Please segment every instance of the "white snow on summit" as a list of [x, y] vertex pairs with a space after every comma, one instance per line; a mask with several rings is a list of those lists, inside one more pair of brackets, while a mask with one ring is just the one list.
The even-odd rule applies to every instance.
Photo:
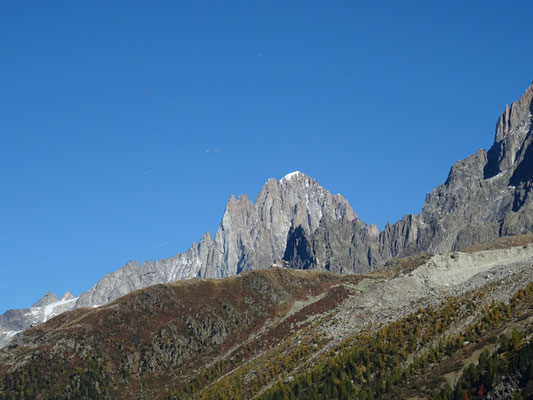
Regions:
[[289, 180], [298, 175], [299, 175], [303, 174], [299, 171], [295, 171], [286, 175], [282, 178], [281, 178], [280, 182]]
[[44, 321], [46, 321], [51, 318], [57, 315], [63, 311], [65, 311], [66, 310], [62, 310], [58, 312], [54, 312], [54, 308], [62, 306], [66, 304], [73, 303], [72, 306], [73, 307], [75, 303], [74, 303], [78, 298], [79, 297], [74, 298], [70, 293], [67, 293], [58, 301], [45, 306], [44, 311]]

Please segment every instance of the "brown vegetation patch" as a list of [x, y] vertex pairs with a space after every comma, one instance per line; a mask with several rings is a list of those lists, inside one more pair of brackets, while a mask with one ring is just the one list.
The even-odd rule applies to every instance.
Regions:
[[[320, 295], [347, 278], [319, 271], [298, 271], [274, 268], [244, 274], [240, 276], [221, 280], [194, 280], [154, 286], [133, 292], [103, 307], [79, 309], [62, 314], [39, 326], [28, 330], [4, 352], [0, 354], [0, 376], [10, 369], [16, 372], [21, 367], [26, 371], [33, 363], [33, 359], [40, 360], [36, 374], [31, 377], [38, 382], [45, 376], [54, 376], [53, 382], [38, 386], [43, 393], [56, 394], [65, 393], [76, 380], [75, 374], [84, 374], [88, 361], [92, 372], [104, 367], [105, 372], [97, 376], [113, 398], [136, 398], [142, 394], [154, 398], [199, 374], [205, 366], [224, 358], [227, 351], [245, 342], [270, 321], [274, 321], [272, 331], [259, 340], [270, 348], [277, 345], [291, 333], [291, 324], [303, 320], [313, 313], [322, 312], [347, 296], [347, 292], [341, 288], [335, 288], [316, 304], [306, 307], [276, 326], [275, 321], [284, 318], [295, 302]], [[221, 366], [218, 373], [230, 370], [236, 365], [258, 354], [262, 347], [255, 343], [237, 348]]]
[[414, 255], [408, 257], [392, 259], [386, 262], [383, 269], [386, 271], [389, 271], [396, 275], [400, 273], [408, 273], [412, 271], [420, 266], [424, 264], [431, 259], [432, 255], [427, 253], [422, 253]]
[[486, 242], [477, 244], [470, 247], [461, 251], [471, 253], [486, 250], [504, 249], [517, 246], [521, 246], [533, 243], [533, 233], [500, 237], [496, 239]]

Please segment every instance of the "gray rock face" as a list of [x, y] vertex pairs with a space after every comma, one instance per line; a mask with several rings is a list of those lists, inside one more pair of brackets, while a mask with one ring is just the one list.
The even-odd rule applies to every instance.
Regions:
[[40, 307], [45, 306], [58, 301], [58, 300], [57, 296], [53, 293], [49, 292], [46, 294], [31, 306], [34, 307]]
[[25, 314], [31, 311], [28, 307], [27, 309], [19, 309], [9, 310], [0, 316], [0, 328], [2, 332], [12, 331], [15, 332], [23, 330], [29, 327], [29, 323], [25, 320], [27, 319]]
[[532, 130], [533, 98], [533, 83], [521, 97], [501, 114], [497, 123], [494, 143], [488, 153], [481, 149], [476, 153], [454, 164], [445, 183], [435, 188], [427, 197], [421, 213], [417, 215], [408, 215], [393, 225], [389, 225], [378, 235], [369, 234], [368, 227], [357, 220], [349, 221], [334, 221], [325, 217], [318, 229], [311, 233], [294, 229], [289, 236], [284, 259], [294, 268], [324, 268], [335, 271], [365, 272], [393, 257], [410, 255], [422, 252], [439, 253], [462, 249], [474, 244], [506, 235], [533, 232], [533, 202], [531, 197], [533, 182], [533, 134]]
[[[485, 178], [489, 178], [496, 175], [500, 172], [512, 169], [523, 159], [526, 141], [528, 134], [530, 137], [531, 123], [531, 116], [532, 112], [531, 103], [533, 96], [533, 83], [525, 92], [517, 102], [512, 103], [510, 107], [506, 105], [505, 110], [500, 116], [497, 122], [495, 140], [494, 144], [488, 153], [488, 162], [485, 168]], [[528, 145], [531, 139], [529, 138]]]
[[359, 273], [369, 272], [380, 264], [382, 260], [379, 251], [379, 234], [376, 227], [364, 224], [359, 220], [337, 220], [324, 216], [317, 230], [310, 234], [299, 227], [289, 232], [285, 254], [283, 259], [293, 268], [303, 269], [318, 268], [325, 269], [331, 272], [340, 273], [352, 272]]

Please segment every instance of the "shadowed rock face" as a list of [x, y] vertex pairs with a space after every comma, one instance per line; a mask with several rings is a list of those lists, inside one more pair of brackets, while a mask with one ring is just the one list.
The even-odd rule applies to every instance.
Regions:
[[[330, 219], [326, 215], [318, 229], [311, 233], [295, 229], [289, 234], [285, 258], [295, 268], [322, 268], [337, 271], [365, 272], [391, 258], [423, 252], [438, 253], [465, 248], [473, 244], [508, 235], [533, 231], [533, 203], [531, 199], [531, 191], [533, 183], [533, 135], [532, 131], [533, 83], [521, 97], [501, 114], [497, 123], [494, 143], [488, 153], [481, 149], [476, 153], [454, 164], [445, 183], [435, 188], [427, 197], [421, 213], [406, 216], [393, 225], [389, 225], [378, 235], [369, 234], [368, 227], [357, 220], [347, 221]], [[306, 243], [304, 252], [300, 243]]]
[[348, 221], [341, 221], [325, 216], [317, 230], [310, 234], [299, 228], [290, 231], [288, 237], [284, 260], [289, 262], [292, 268], [303, 269], [319, 268], [338, 273], [354, 272], [361, 273], [369, 272], [382, 262], [379, 252], [378, 233], [371, 227], [358, 220]]
[[287, 244], [283, 259], [291, 261], [292, 268], [299, 269], [307, 269], [313, 266], [312, 257], [312, 248], [304, 229], [300, 226], [290, 229], [288, 236]]

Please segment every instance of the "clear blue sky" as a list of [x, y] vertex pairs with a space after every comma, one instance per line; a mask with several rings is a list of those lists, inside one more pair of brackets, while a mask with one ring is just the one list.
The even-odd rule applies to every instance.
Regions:
[[91, 286], [102, 276], [129, 261], [168, 257], [186, 249], [206, 231], [215, 232], [230, 194], [256, 196], [264, 182], [297, 169], [315, 178], [325, 188], [345, 196], [363, 221], [380, 226], [420, 210], [426, 193], [445, 179], [452, 163], [492, 144], [495, 123], [505, 104], [516, 100], [533, 79], [533, 42], [531, 38], [532, 1], [247, 1], [3, 1], [0, 6], [0, 175], [1, 179], [0, 238], [0, 310], [29, 306], [49, 290], [59, 295], [68, 290], [77, 295]]

